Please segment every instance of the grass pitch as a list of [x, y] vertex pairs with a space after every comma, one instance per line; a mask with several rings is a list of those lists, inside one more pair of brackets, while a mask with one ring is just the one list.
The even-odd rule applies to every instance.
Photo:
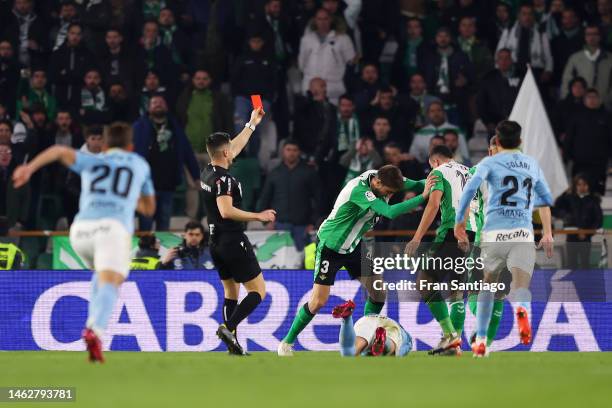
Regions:
[[[612, 353], [543, 353], [499, 352], [486, 359], [474, 360], [468, 352], [462, 357], [431, 357], [422, 352], [414, 353], [404, 358], [341, 358], [337, 353], [299, 352], [292, 358], [279, 358], [273, 353], [257, 353], [247, 358], [231, 357], [223, 353], [146, 353], [106, 352], [107, 364], [92, 365], [85, 362], [85, 353], [61, 352], [1, 352], [0, 357], [0, 386], [76, 386], [76, 403], [52, 403], [51, 407], [204, 407], [223, 406], [256, 408], [261, 407], [412, 407], [542, 407], [611, 406]], [[26, 403], [17, 406], [46, 406], [41, 403]]]

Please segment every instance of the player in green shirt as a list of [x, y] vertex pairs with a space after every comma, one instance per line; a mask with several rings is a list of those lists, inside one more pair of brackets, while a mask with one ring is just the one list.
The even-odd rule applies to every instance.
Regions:
[[[444, 145], [432, 147], [429, 159], [429, 163], [433, 169], [431, 173], [437, 177], [437, 181], [433, 188], [419, 225], [413, 239], [406, 245], [406, 253], [414, 256], [422, 240], [440, 209], [441, 221], [433, 244], [428, 253], [428, 258], [445, 260], [448, 258], [457, 259], [466, 257], [466, 253], [460, 247], [454, 235], [454, 218], [463, 190], [469, 178], [469, 168], [452, 160], [453, 155], [449, 148]], [[440, 265], [439, 267], [419, 269], [417, 280], [423, 300], [428, 306], [432, 314], [440, 324], [443, 332], [443, 336], [438, 346], [432, 350], [433, 354], [446, 352], [451, 350], [460, 351], [461, 335], [465, 318], [465, 306], [463, 300], [463, 293], [458, 291], [451, 291], [449, 299], [451, 308], [450, 314], [446, 303], [440, 291], [421, 287], [421, 282], [436, 283], [450, 281], [465, 282], [466, 273], [460, 273], [452, 269], [446, 269]], [[475, 200], [468, 216], [466, 227], [471, 242], [473, 242], [477, 224], [476, 213], [477, 201]]]
[[[392, 219], [411, 210], [420, 205], [427, 199], [430, 190], [436, 180], [433, 176], [426, 180], [416, 181], [405, 179], [397, 166], [387, 165], [377, 170], [367, 171], [347, 183], [340, 193], [329, 216], [325, 219], [318, 230], [314, 274], [314, 283], [311, 298], [298, 312], [288, 333], [278, 346], [278, 356], [289, 356], [293, 354], [292, 346], [300, 332], [308, 325], [315, 315], [327, 302], [337, 271], [345, 267], [352, 278], [361, 280], [368, 290], [369, 296], [365, 306], [364, 314], [378, 314], [384, 305], [384, 299], [372, 299], [375, 295], [371, 286], [372, 276], [363, 277], [361, 272], [362, 260], [360, 242], [365, 233], [371, 230], [380, 216]], [[388, 205], [388, 200], [392, 194], [403, 190], [415, 191], [422, 194], [409, 200], [393, 205]]]

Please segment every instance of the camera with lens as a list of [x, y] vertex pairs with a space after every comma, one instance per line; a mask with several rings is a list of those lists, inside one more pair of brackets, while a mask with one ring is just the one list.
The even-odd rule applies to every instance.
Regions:
[[177, 258], [184, 258], [189, 256], [189, 252], [187, 248], [183, 245], [178, 245], [180, 246], [175, 247], [177, 255]]

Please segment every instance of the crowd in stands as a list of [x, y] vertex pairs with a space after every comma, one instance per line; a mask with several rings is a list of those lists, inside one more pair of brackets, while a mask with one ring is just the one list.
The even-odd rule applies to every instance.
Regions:
[[[78, 209], [79, 178], [57, 165], [34, 176], [28, 185], [16, 190], [9, 181], [12, 170], [52, 144], [63, 144], [95, 154], [101, 151], [103, 126], [116, 120], [133, 123], [135, 151], [149, 161], [157, 196], [157, 212], [153, 218], [140, 217], [139, 230], [168, 230], [172, 214], [198, 219], [204, 216], [199, 193], [199, 170], [207, 161], [205, 146], [207, 135], [218, 130], [234, 134], [242, 129], [250, 116], [252, 94], [262, 95], [266, 116], [232, 170], [243, 184], [246, 209], [274, 208], [278, 214], [273, 228], [290, 230], [300, 248], [306, 243], [302, 239], [328, 213], [344, 182], [364, 171], [389, 163], [399, 166], [406, 177], [420, 179], [429, 171], [428, 154], [433, 145], [446, 144], [461, 164], [475, 164], [467, 146], [476, 133], [491, 136], [497, 123], [508, 117], [528, 66], [532, 69], [550, 117], [559, 146], [565, 159], [593, 193], [604, 194], [612, 141], [612, 0], [121, 0], [0, 0], [0, 215], [6, 216], [11, 229], [67, 228]], [[410, 213], [383, 228], [411, 228], [419, 218]], [[568, 216], [580, 202], [568, 197], [559, 211]], [[410, 198], [409, 194], [393, 197], [394, 202]]]

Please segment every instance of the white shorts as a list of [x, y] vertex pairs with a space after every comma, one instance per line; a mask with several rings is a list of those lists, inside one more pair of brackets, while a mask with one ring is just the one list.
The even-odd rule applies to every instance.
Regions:
[[116, 220], [107, 218], [98, 220], [78, 220], [73, 223], [70, 230], [70, 242], [73, 248], [87, 267], [95, 271], [112, 271], [118, 273], [127, 278], [130, 269], [131, 255], [131, 236], [120, 222]]
[[511, 272], [512, 268], [517, 268], [527, 273], [532, 276], [535, 262], [536, 254], [533, 234], [532, 230], [524, 228], [516, 228], [518, 229], [505, 230], [484, 231], [482, 235], [481, 250], [481, 255], [483, 259], [485, 271], [496, 273], [500, 273], [505, 265]]

